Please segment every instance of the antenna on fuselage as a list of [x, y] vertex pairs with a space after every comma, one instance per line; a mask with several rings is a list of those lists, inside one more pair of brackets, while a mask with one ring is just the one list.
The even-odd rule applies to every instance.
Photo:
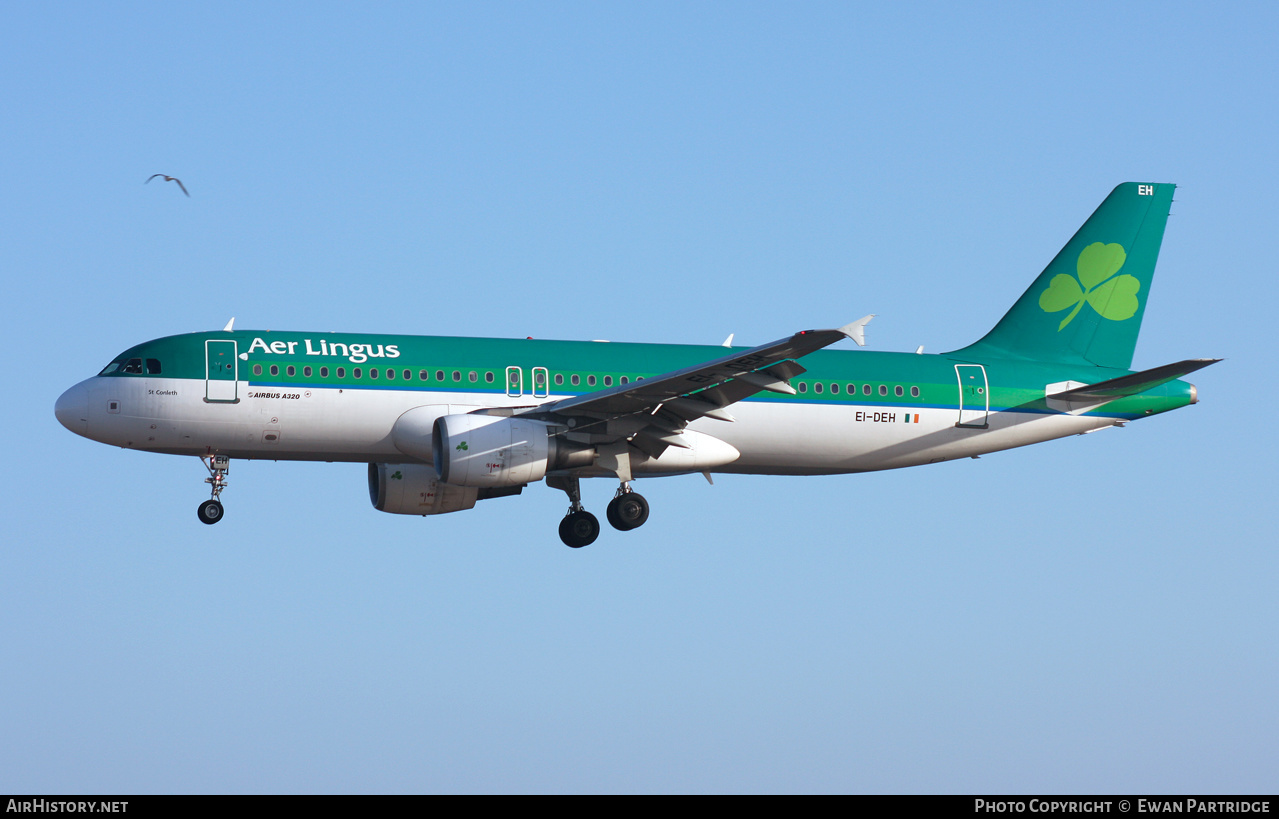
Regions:
[[223, 329], [223, 332], [233, 332], [233, 325], [236, 317], [231, 317], [231, 318]]

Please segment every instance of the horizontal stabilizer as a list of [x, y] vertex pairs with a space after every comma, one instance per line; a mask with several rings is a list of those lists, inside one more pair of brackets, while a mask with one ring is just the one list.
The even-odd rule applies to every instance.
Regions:
[[1060, 401], [1105, 402], [1141, 393], [1215, 363], [1222, 359], [1191, 359], [1112, 379], [1051, 394], [1047, 397]]

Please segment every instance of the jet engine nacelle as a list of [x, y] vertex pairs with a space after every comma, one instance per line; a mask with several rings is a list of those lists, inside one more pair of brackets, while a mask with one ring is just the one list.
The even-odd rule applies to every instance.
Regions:
[[434, 423], [432, 448], [436, 470], [446, 483], [470, 487], [513, 486], [541, 480], [546, 475], [550, 445], [549, 427], [544, 423], [513, 418], [482, 415], [449, 415], [438, 418]]
[[418, 464], [370, 464], [368, 474], [370, 498], [374, 507], [380, 511], [399, 514], [428, 515], [459, 511], [473, 508], [478, 498], [479, 490], [473, 487], [455, 486], [442, 482], [434, 467]]
[[460, 486], [489, 487], [517, 486], [541, 480], [549, 470], [588, 466], [594, 461], [594, 449], [567, 444], [551, 434], [551, 426], [543, 422], [518, 418], [481, 415], [448, 415], [435, 420], [432, 445], [435, 467], [444, 482]]
[[440, 404], [415, 407], [403, 413], [396, 421], [391, 430], [392, 443], [401, 452], [410, 458], [429, 464], [433, 462], [432, 440], [433, 426], [436, 419], [446, 415], [467, 413], [481, 407], [455, 404]]

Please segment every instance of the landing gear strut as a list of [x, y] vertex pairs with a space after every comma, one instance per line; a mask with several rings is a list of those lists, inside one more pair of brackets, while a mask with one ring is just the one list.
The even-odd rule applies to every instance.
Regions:
[[615, 528], [621, 531], [627, 531], [637, 528], [645, 523], [649, 515], [649, 505], [644, 497], [631, 489], [628, 483], [623, 482], [619, 488], [614, 498], [608, 505], [606, 512], [606, 516], [610, 524]]
[[600, 526], [597, 518], [583, 508], [581, 501], [579, 479], [554, 477], [548, 479], [548, 485], [565, 491], [571, 501], [568, 512], [559, 525], [559, 534], [562, 541], [571, 548], [580, 548], [595, 542], [600, 532]]
[[221, 493], [228, 485], [226, 475], [229, 471], [229, 458], [223, 454], [201, 459], [211, 476], [204, 481], [211, 485], [211, 499], [203, 502], [197, 508], [198, 519], [203, 523], [211, 525], [222, 519], [224, 511], [219, 499]]

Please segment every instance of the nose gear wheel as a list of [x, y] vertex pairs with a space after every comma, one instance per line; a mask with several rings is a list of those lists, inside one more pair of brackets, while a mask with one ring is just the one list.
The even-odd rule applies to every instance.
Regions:
[[222, 504], [217, 500], [208, 500], [201, 503], [197, 510], [198, 519], [203, 523], [211, 525], [219, 521], [222, 517], [224, 512]]
[[197, 516], [202, 523], [211, 525], [221, 520], [224, 514], [224, 509], [220, 501], [220, 494], [228, 485], [226, 475], [229, 471], [229, 459], [225, 456], [211, 456], [201, 459], [210, 475], [204, 482], [211, 486], [211, 498], [201, 503], [197, 509]]

